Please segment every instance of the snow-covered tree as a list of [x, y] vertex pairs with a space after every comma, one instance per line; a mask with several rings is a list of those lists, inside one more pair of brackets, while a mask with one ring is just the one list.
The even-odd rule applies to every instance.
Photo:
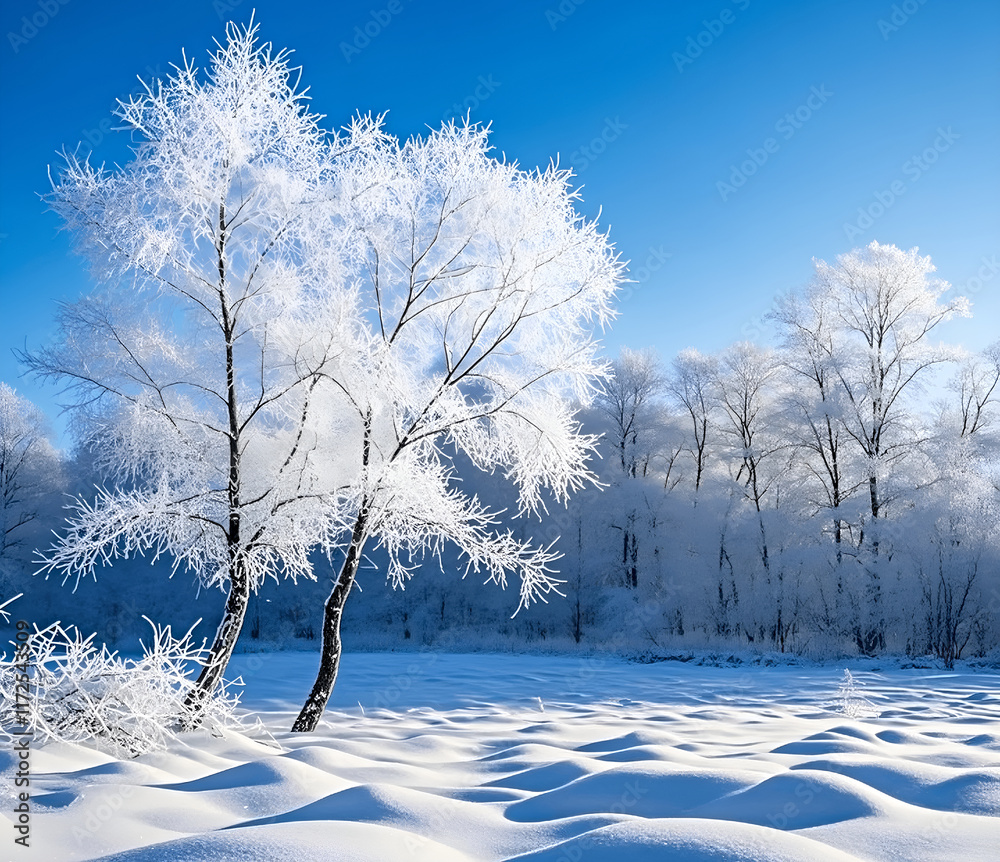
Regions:
[[357, 247], [344, 263], [350, 273], [330, 285], [329, 304], [354, 303], [352, 348], [332, 380], [351, 404], [340, 443], [353, 460], [349, 483], [342, 493], [355, 517], [344, 562], [325, 607], [321, 663], [315, 685], [292, 729], [306, 732], [316, 726], [332, 691], [340, 659], [340, 619], [364, 549], [370, 541], [388, 552], [388, 579], [404, 584], [418, 555], [441, 552], [443, 542], [458, 546], [471, 570], [503, 585], [509, 572], [520, 575], [520, 608], [557, 586], [550, 568], [554, 554], [497, 526], [497, 516], [455, 484], [451, 453], [462, 452], [480, 471], [501, 471], [517, 488], [522, 514], [541, 510], [549, 493], [558, 502], [593, 478], [586, 463], [596, 438], [581, 433], [572, 406], [592, 402], [603, 371], [591, 332], [611, 319], [610, 302], [624, 271], [605, 235], [576, 213], [569, 172], [554, 167], [530, 172], [491, 157], [486, 130], [473, 126], [448, 124], [426, 136], [401, 143], [387, 135], [356, 157], [363, 170], [344, 167], [333, 179], [342, 220], [356, 227]]
[[[782, 474], [786, 459], [778, 457], [787, 447], [780, 423], [777, 394], [781, 368], [775, 353], [748, 342], [737, 342], [721, 354], [715, 388], [716, 398], [723, 418], [720, 423], [720, 433], [727, 444], [731, 478], [743, 488], [744, 495], [759, 513], [766, 504], [765, 500]], [[767, 552], [765, 543], [763, 553], [766, 561]]]
[[677, 480], [674, 468], [681, 448], [680, 438], [667, 415], [663, 401], [665, 379], [659, 358], [653, 349], [637, 350], [624, 348], [611, 363], [611, 375], [598, 394], [596, 402], [597, 412], [602, 419], [603, 443], [608, 464], [616, 464], [618, 469], [608, 469], [606, 479], [613, 485], [612, 498], [605, 511], [612, 513], [610, 519], [611, 527], [620, 533], [622, 582], [635, 589], [639, 581], [639, 536], [648, 532], [640, 524], [657, 504], [644, 496], [652, 484], [640, 481], [663, 473], [663, 486], [669, 489]]
[[928, 335], [940, 324], [955, 315], [968, 315], [968, 301], [963, 297], [941, 301], [951, 285], [930, 275], [936, 270], [929, 257], [920, 257], [916, 248], [907, 251], [873, 241], [869, 246], [838, 256], [835, 265], [815, 260], [815, 288], [826, 293], [832, 312], [832, 363], [844, 400], [843, 427], [865, 459], [871, 519], [879, 519], [890, 494], [881, 484], [889, 468], [912, 451], [919, 438], [908, 422], [904, 399], [918, 391], [928, 369], [955, 356], [954, 351], [930, 343]]
[[845, 531], [850, 531], [850, 523], [845, 520], [844, 507], [864, 482], [851, 471], [856, 459], [851, 459], [843, 419], [845, 398], [837, 377], [835, 349], [836, 316], [833, 297], [824, 289], [814, 286], [802, 296], [791, 294], [782, 298], [774, 314], [783, 342], [781, 361], [790, 373], [790, 383], [785, 392], [790, 442], [797, 447], [795, 459], [797, 469], [802, 477], [807, 506], [815, 513], [826, 512], [830, 520], [838, 562], [841, 558]]
[[712, 392], [718, 369], [717, 357], [706, 355], [693, 348], [682, 350], [673, 361], [671, 374], [667, 377], [667, 388], [674, 401], [686, 416], [689, 423], [690, 431], [686, 448], [694, 462], [694, 492], [698, 492], [704, 478], [708, 462], [710, 429], [713, 423], [711, 415], [714, 402]]
[[47, 423], [41, 411], [26, 399], [20, 396], [6, 383], [0, 381], [0, 578], [15, 559], [22, 560], [30, 554], [37, 530], [39, 516], [46, 504], [46, 492], [54, 493], [58, 482], [59, 458], [47, 439]]
[[836, 392], [833, 402], [849, 448], [860, 465], [860, 474], [848, 482], [868, 489], [857, 542], [867, 539], [857, 559], [853, 605], [855, 609], [854, 639], [862, 651], [871, 653], [883, 647], [888, 607], [883, 594], [889, 579], [896, 578], [897, 567], [891, 564], [893, 528], [886, 520], [890, 504], [908, 491], [931, 480], [921, 447], [930, 439], [912, 406], [912, 398], [921, 391], [929, 372], [940, 363], [957, 358], [956, 350], [932, 343], [929, 336], [938, 325], [955, 315], [968, 315], [968, 301], [961, 297], [943, 301], [951, 285], [932, 276], [935, 269], [929, 257], [920, 257], [916, 248], [906, 251], [876, 242], [839, 256], [833, 265], [816, 260], [810, 306], [825, 308], [826, 334], [815, 348], [828, 354]]
[[139, 553], [163, 554], [229, 593], [217, 635], [188, 705], [194, 712], [222, 676], [242, 626], [249, 595], [266, 577], [313, 577], [312, 549], [331, 546], [344, 529], [342, 500], [333, 492], [343, 452], [326, 415], [318, 417], [320, 383], [351, 340], [339, 337], [346, 306], [320, 302], [331, 284], [350, 285], [342, 266], [345, 231], [322, 207], [332, 168], [372, 132], [371, 124], [357, 123], [344, 135], [326, 135], [288, 67], [288, 54], [258, 43], [254, 24], [243, 29], [232, 24], [203, 76], [188, 59], [165, 81], [156, 80], [116, 111], [136, 141], [132, 162], [110, 172], [70, 153], [48, 199], [91, 264], [97, 289], [60, 312], [61, 337], [55, 345], [25, 357], [35, 374], [66, 383], [82, 443], [92, 448], [106, 481], [94, 499], [78, 499], [67, 529], [47, 557], [46, 569], [78, 580], [100, 564]]
[[633, 477], [645, 474], [653, 457], [654, 443], [658, 422], [656, 401], [662, 394], [664, 378], [659, 359], [653, 349], [637, 350], [623, 348], [618, 356], [611, 364], [611, 375], [602, 388], [596, 400], [597, 406], [607, 419], [610, 426], [609, 440], [616, 448], [622, 474]]
[[958, 433], [963, 438], [984, 433], [995, 426], [997, 419], [996, 415], [1000, 410], [1000, 341], [996, 341], [980, 353], [967, 356], [962, 361], [952, 386], [958, 396], [960, 426]]

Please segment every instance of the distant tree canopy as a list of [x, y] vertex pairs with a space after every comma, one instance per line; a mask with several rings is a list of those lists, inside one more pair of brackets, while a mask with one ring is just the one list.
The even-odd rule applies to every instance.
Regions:
[[41, 411], [4, 382], [0, 382], [0, 577], [30, 558], [40, 535], [44, 535], [51, 527], [45, 521], [54, 514], [54, 500], [60, 488], [60, 458], [49, 442], [47, 421]]

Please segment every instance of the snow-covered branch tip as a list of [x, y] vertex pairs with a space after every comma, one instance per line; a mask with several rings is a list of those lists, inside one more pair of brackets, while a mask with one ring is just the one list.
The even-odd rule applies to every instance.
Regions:
[[6, 622], [9, 622], [11, 618], [9, 612], [5, 609], [16, 600], [22, 597], [24, 593], [20, 593], [4, 601], [0, 606], [0, 614]]

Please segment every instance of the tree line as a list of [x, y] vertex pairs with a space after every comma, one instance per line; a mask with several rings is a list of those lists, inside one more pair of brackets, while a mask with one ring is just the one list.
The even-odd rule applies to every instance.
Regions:
[[779, 342], [774, 348], [741, 341], [714, 355], [684, 349], [665, 367], [652, 351], [624, 350], [614, 363], [614, 379], [601, 395], [592, 422], [605, 424], [605, 478], [619, 501], [601, 521], [605, 543], [616, 538], [618, 583], [637, 590], [645, 579], [653, 594], [667, 582], [674, 600], [662, 598], [667, 628], [701, 630], [706, 641], [718, 638], [788, 648], [854, 649], [872, 655], [886, 648], [953, 660], [971, 645], [981, 652], [996, 647], [1000, 549], [1000, 341], [976, 355], [935, 341], [935, 329], [948, 318], [970, 314], [964, 297], [948, 298], [951, 286], [935, 277], [931, 258], [876, 242], [840, 256], [834, 264], [818, 261], [809, 287], [781, 297], [770, 316]]

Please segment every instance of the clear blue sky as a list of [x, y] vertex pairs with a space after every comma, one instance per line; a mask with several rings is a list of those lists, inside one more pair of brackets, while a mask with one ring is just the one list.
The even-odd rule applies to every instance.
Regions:
[[388, 112], [389, 129], [400, 136], [421, 132], [458, 110], [493, 125], [496, 150], [526, 166], [545, 165], [552, 156], [578, 171], [589, 215], [603, 207], [602, 221], [642, 282], [622, 297], [619, 320], [605, 339], [610, 353], [623, 345], [656, 347], [667, 358], [688, 345], [713, 351], [743, 337], [768, 338], [759, 321], [776, 294], [807, 282], [813, 256], [827, 259], [875, 239], [931, 254], [940, 275], [971, 294], [976, 318], [949, 325], [946, 337], [976, 350], [1000, 335], [1000, 4], [993, 0], [837, 0], [713, 0], [706, 2], [575, 0], [481, 4], [458, 0], [348, 0], [313, 4], [250, 0], [173, 0], [167, 3], [72, 0], [6, 0], [1, 14], [0, 285], [2, 292], [0, 375], [54, 416], [56, 392], [21, 378], [10, 348], [41, 345], [52, 333], [56, 301], [73, 299], [89, 287], [86, 272], [37, 195], [47, 189], [47, 168], [63, 145], [93, 147], [97, 162], [127, 159], [126, 135], [109, 131], [116, 99], [136, 89], [136, 77], [165, 76], [183, 48], [201, 63], [229, 17], [245, 23], [254, 7], [265, 39], [294, 50], [317, 110], [338, 126], [356, 112]]

